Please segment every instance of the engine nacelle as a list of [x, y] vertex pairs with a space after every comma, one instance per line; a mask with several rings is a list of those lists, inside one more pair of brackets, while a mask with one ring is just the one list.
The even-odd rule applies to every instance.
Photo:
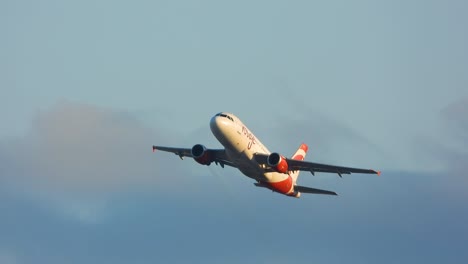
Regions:
[[210, 154], [207, 150], [205, 146], [200, 144], [197, 144], [193, 146], [191, 150], [191, 153], [195, 161], [203, 165], [210, 165], [212, 161], [212, 158]]
[[267, 160], [267, 164], [275, 170], [280, 173], [288, 173], [288, 164], [285, 158], [279, 154], [277, 153], [272, 153], [268, 156]]

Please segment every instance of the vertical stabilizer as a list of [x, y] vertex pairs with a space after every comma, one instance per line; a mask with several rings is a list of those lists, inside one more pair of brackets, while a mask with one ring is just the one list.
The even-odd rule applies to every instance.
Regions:
[[[298, 150], [295, 153], [292, 157], [292, 159], [297, 160], [304, 160], [305, 157], [308, 150], [308, 146], [306, 144], [302, 143]], [[300, 171], [299, 170], [297, 171], [292, 171], [290, 174], [293, 180], [293, 183], [296, 184], [297, 179], [299, 175]]]

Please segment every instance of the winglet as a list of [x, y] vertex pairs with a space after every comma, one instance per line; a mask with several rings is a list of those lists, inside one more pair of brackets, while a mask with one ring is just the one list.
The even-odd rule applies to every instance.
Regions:
[[155, 152], [156, 148], [156, 146], [153, 146], [152, 148], [152, 152]]
[[375, 171], [374, 169], [374, 171], [379, 177], [381, 175], [381, 171], [379, 170], [380, 171]]

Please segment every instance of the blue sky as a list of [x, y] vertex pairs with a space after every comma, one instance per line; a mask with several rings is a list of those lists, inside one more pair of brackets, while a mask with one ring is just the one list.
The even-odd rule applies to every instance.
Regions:
[[[0, 211], [0, 263], [59, 263], [250, 262], [294, 262], [369, 263], [465, 263], [468, 257], [462, 246], [468, 243], [467, 180], [465, 176], [468, 162], [468, 60], [467, 5], [464, 1], [151, 1], [0, 1]], [[269, 149], [290, 155], [302, 141], [309, 145], [308, 160], [383, 170], [382, 177], [352, 175], [340, 179], [334, 175], [300, 175], [301, 184], [337, 191], [340, 197], [304, 196], [297, 200], [254, 188], [251, 181], [235, 170], [201, 166], [190, 160], [181, 162], [176, 156], [150, 153], [151, 144], [191, 147], [195, 142], [219, 148], [208, 127], [209, 118], [219, 111], [230, 111], [239, 116]]]

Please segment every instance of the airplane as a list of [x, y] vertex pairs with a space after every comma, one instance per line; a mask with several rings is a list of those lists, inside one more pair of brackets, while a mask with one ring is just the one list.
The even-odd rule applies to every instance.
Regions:
[[226, 165], [236, 168], [246, 176], [255, 180], [255, 186], [269, 189], [273, 191], [287, 196], [299, 198], [302, 193], [330, 195], [337, 195], [336, 192], [297, 185], [297, 181], [300, 171], [309, 171], [314, 177], [316, 172], [327, 173], [337, 173], [341, 178], [343, 174], [359, 173], [368, 174], [376, 174], [380, 176], [380, 171], [323, 164], [304, 161], [308, 148], [306, 144], [302, 143], [292, 157], [288, 158], [276, 152], [270, 152], [257, 138], [246, 125], [243, 124], [240, 119], [231, 113], [221, 112], [211, 118], [210, 123], [210, 128], [213, 134], [216, 138], [224, 147], [224, 149], [209, 149], [201, 144], [196, 144], [191, 148], [181, 148], [158, 146], [153, 146], [153, 153], [157, 150], [174, 153], [182, 159], [185, 157], [190, 157], [200, 164], [205, 165], [209, 165], [213, 162], [223, 168]]

